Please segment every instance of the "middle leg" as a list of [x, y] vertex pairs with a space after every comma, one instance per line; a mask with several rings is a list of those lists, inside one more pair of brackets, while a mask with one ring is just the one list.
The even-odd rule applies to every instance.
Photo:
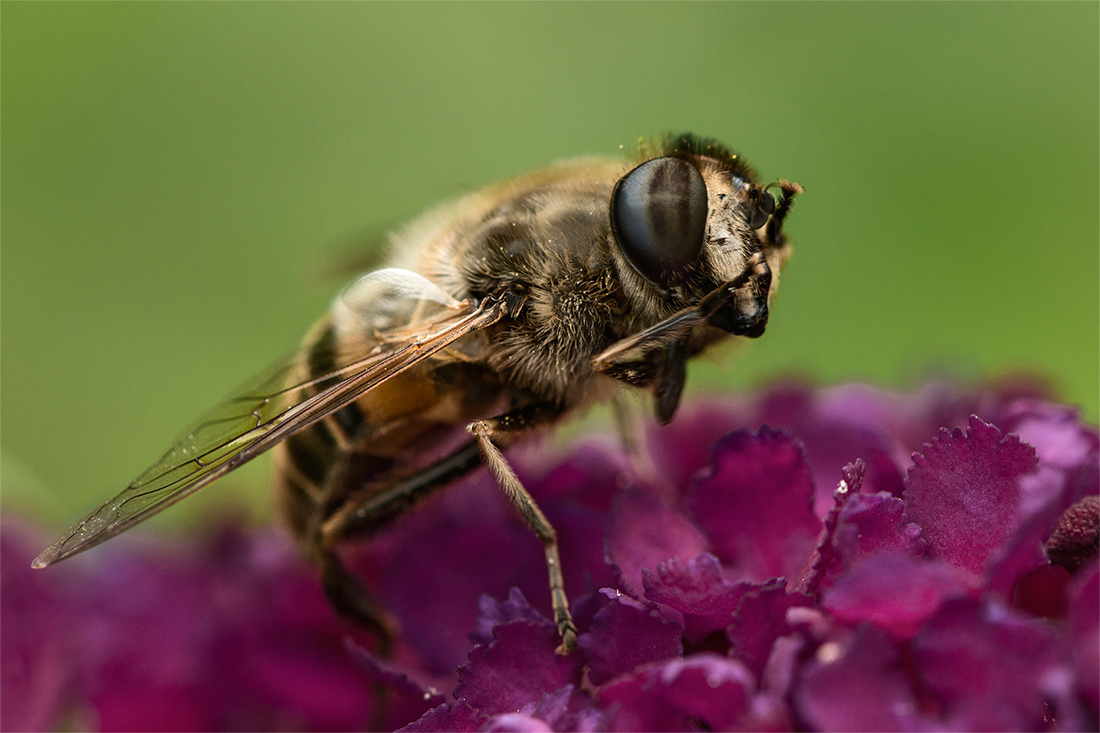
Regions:
[[506, 444], [512, 442], [519, 434], [559, 416], [561, 411], [543, 403], [515, 409], [496, 417], [475, 421], [466, 428], [475, 437], [483, 460], [497, 481], [498, 485], [523, 519], [543, 544], [548, 571], [554, 619], [563, 643], [556, 650], [558, 654], [566, 654], [577, 647], [577, 629], [572, 619], [564, 586], [556, 532], [534, 500], [521, 483], [494, 440]]

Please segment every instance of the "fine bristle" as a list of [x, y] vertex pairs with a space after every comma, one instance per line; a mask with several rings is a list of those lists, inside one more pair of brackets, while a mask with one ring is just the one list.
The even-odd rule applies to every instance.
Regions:
[[715, 139], [697, 136], [691, 133], [681, 133], [677, 134], [667, 134], [656, 140], [648, 141], [644, 139], [640, 140], [640, 154], [646, 159], [663, 156], [676, 157], [706, 157], [717, 161], [737, 175], [748, 180], [756, 180], [756, 173], [743, 158]]

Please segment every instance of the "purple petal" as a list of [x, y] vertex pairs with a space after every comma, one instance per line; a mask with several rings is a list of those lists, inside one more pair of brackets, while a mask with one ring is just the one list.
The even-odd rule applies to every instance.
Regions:
[[70, 580], [68, 568], [60, 567], [55, 575], [32, 569], [30, 564], [37, 550], [45, 545], [42, 538], [12, 521], [5, 519], [0, 536], [0, 611], [4, 632], [0, 638], [0, 677], [3, 693], [0, 697], [0, 730], [57, 730], [70, 698], [76, 670], [73, 661], [74, 648], [69, 630], [72, 622], [69, 611], [58, 589]]
[[726, 634], [731, 644], [730, 656], [742, 662], [758, 678], [762, 677], [776, 639], [793, 631], [786, 618], [787, 610], [793, 607], [812, 605], [812, 598], [798, 593], [786, 593], [784, 580], [774, 580], [758, 586], [746, 593], [735, 613]]
[[730, 624], [732, 614], [746, 592], [756, 586], [747, 582], [735, 583], [725, 580], [718, 559], [706, 552], [695, 558], [684, 560], [674, 558], [658, 564], [656, 573], [644, 568], [642, 574], [646, 599], [664, 604], [682, 613], [684, 617], [686, 638], [691, 642], [696, 642], [713, 632], [725, 628]]
[[567, 499], [606, 514], [614, 497], [621, 487], [630, 483], [634, 472], [630, 459], [618, 445], [610, 445], [587, 439], [571, 446], [568, 454], [563, 456], [546, 450], [545, 446], [538, 445], [519, 451], [515, 459], [517, 473], [543, 508], [560, 500]]
[[1076, 469], [1068, 473], [1066, 481], [1066, 491], [1065, 495], [1070, 502], [1075, 502], [1087, 496], [1100, 495], [1100, 453], [1098, 453]]
[[920, 526], [906, 521], [905, 506], [902, 501], [886, 493], [855, 495], [843, 508], [835, 537], [835, 549], [843, 568], [849, 568], [859, 560], [873, 554], [885, 552], [900, 552], [919, 557], [926, 551], [926, 542], [920, 537]]
[[991, 560], [1006, 544], [1018, 521], [1020, 497], [1019, 478], [1035, 470], [1037, 461], [1034, 449], [1024, 444], [1014, 434], [1003, 438], [997, 428], [972, 416], [968, 432], [941, 430], [939, 436], [926, 446], [923, 454], [913, 454], [914, 463], [906, 479], [905, 500], [910, 520], [920, 525], [931, 552], [951, 565], [980, 578]]
[[513, 518], [502, 496], [487, 475], [479, 475], [480, 481], [464, 482], [449, 489], [429, 505], [405, 518], [399, 542], [388, 558], [381, 594], [386, 608], [399, 620], [404, 637], [436, 673], [452, 672], [465, 659], [470, 647], [469, 632], [475, 628], [480, 595], [506, 596], [512, 587], [518, 587], [537, 604], [545, 600], [544, 613], [549, 611], [544, 554], [540, 543], [530, 530]]
[[634, 676], [603, 688], [598, 695], [598, 702], [611, 712], [610, 730], [621, 731], [729, 730], [748, 714], [748, 701], [755, 684], [752, 674], [740, 663], [711, 653], [702, 653], [645, 669]]
[[591, 625], [596, 614], [610, 602], [608, 598], [602, 591], [597, 591], [587, 594], [575, 599], [571, 608], [571, 613], [578, 630], [587, 630]]
[[680, 655], [683, 650], [681, 641], [682, 631], [678, 624], [663, 617], [654, 603], [640, 602], [611, 590], [604, 590], [613, 601], [597, 613], [589, 631], [578, 636], [578, 644], [589, 669], [589, 677], [594, 684], [600, 685], [620, 675], [632, 672], [641, 665], [666, 660]]
[[1013, 613], [996, 603], [981, 603], [971, 600], [958, 600], [946, 604], [912, 639], [913, 659], [920, 670], [923, 686], [942, 703], [945, 723], [955, 729], [978, 730], [1036, 730], [1045, 727], [1046, 700], [1066, 697], [1067, 690], [1057, 688], [1066, 686], [1073, 677], [1066, 664], [1057, 659], [1055, 637], [1048, 625]]
[[1004, 431], [1018, 434], [1021, 440], [1033, 446], [1036, 450], [1042, 464], [1068, 471], [1089, 462], [1093, 462], [1100, 447], [1100, 436], [1095, 428], [1081, 424], [1079, 412], [1074, 408], [1042, 400], [1024, 398], [1012, 401], [998, 418], [997, 423]]
[[1010, 603], [1012, 609], [1033, 616], [1053, 620], [1060, 620], [1065, 616], [1069, 600], [1069, 592], [1072, 578], [1065, 568], [1058, 566], [1047, 566], [1026, 574], [1019, 578], [1012, 588]]
[[759, 690], [752, 702], [752, 729], [764, 731], [787, 731], [796, 729], [790, 702], [791, 697], [790, 693], [804, 666], [804, 651], [808, 642], [798, 633], [776, 639], [759, 685]]
[[658, 476], [665, 478], [669, 495], [675, 500], [680, 500], [689, 488], [692, 475], [710, 464], [713, 444], [723, 435], [733, 429], [746, 425], [759, 424], [754, 415], [755, 410], [744, 401], [738, 402], [726, 397], [722, 397], [684, 405], [671, 424], [663, 426], [652, 426], [648, 432], [645, 445], [646, 454], [655, 467]]
[[654, 570], [659, 563], [675, 557], [686, 558], [695, 557], [709, 548], [706, 537], [697, 525], [680, 510], [655, 494], [638, 489], [626, 489], [619, 494], [613, 503], [606, 536], [606, 549], [607, 561], [617, 566], [621, 574], [621, 590], [640, 598], [643, 592], [642, 569]]
[[[538, 446], [508, 455], [558, 532], [566, 581], [583, 649], [557, 658], [542, 549], [483, 471], [449, 489], [367, 543], [341, 549], [402, 625], [391, 660], [364, 651], [378, 640], [362, 633], [350, 653], [315, 576], [282, 537], [230, 531], [185, 545], [131, 534], [90, 555], [45, 572], [28, 570], [29, 556], [6, 521], [0, 547], [2, 636], [0, 650], [0, 729], [87, 728], [360, 729], [372, 721], [373, 685], [388, 689], [390, 729], [423, 712], [408, 730], [520, 730], [877, 728], [952, 729], [1003, 726], [1096, 730], [1100, 692], [1095, 496], [1100, 492], [1100, 438], [1072, 410], [1003, 391], [978, 394], [934, 385], [913, 396], [850, 385], [822, 391], [788, 384], [759, 396], [686, 407], [677, 422], [654, 433], [649, 457], [659, 470], [643, 490], [622, 450], [588, 442], [564, 457]], [[811, 509], [816, 481], [821, 497], [833, 488], [841, 465], [858, 457], [867, 461], [866, 486], [822, 525]], [[938, 427], [960, 425], [975, 411], [1034, 445], [1035, 450], [975, 419], [967, 432], [941, 433], [918, 457], [898, 500], [898, 468]], [[729, 429], [766, 422], [787, 430], [734, 433], [718, 442], [708, 471], [709, 442]], [[812, 566], [820, 582], [815, 597], [785, 592]], [[455, 703], [440, 705], [439, 693], [458, 684]], [[730, 654], [682, 654], [683, 637], [695, 648]], [[595, 593], [621, 580], [623, 595]]]
[[839, 400], [826, 402], [816, 394], [812, 400], [807, 402], [801, 414], [773, 415], [774, 407], [770, 405], [763, 410], [760, 421], [782, 429], [792, 435], [797, 436], [802, 445], [817, 488], [816, 506], [822, 519], [832, 504], [831, 495], [836, 483], [837, 468], [861, 458], [866, 466], [865, 490], [872, 493], [885, 492], [900, 497], [904, 485], [899, 465], [894, 459], [892, 448], [881, 424], [869, 422], [865, 414], [854, 419], [850, 406], [838, 404]]
[[521, 713], [543, 722], [550, 730], [563, 732], [576, 731], [592, 731], [606, 729], [604, 713], [598, 708], [590, 695], [582, 692], [572, 685], [568, 685], [560, 690], [548, 694], [536, 703], [530, 703], [522, 708]]
[[[601, 587], [614, 585], [617, 578], [614, 568], [605, 561], [605, 536], [609, 521], [607, 513], [568, 500], [542, 508], [558, 534], [560, 556], [566, 589], [571, 599]], [[543, 599], [549, 611], [549, 597], [544, 558], [543, 573], [527, 579], [529, 583], [525, 587], [529, 593], [538, 592], [533, 598], [537, 601]]]
[[552, 624], [527, 621], [519, 621], [495, 627], [493, 642], [487, 646], [477, 646], [469, 653], [469, 661], [459, 669], [459, 686], [454, 693], [455, 699], [466, 703], [480, 712], [489, 715], [517, 711], [528, 703], [537, 701], [544, 695], [570, 684], [578, 685], [582, 664], [581, 655], [576, 653], [560, 656], [554, 653], [560, 642], [557, 630]]
[[1040, 513], [1058, 513], [1084, 498], [1100, 493], [1100, 436], [1095, 427], [1082, 425], [1077, 411], [1073, 408], [1033, 399], [1018, 399], [1009, 404], [999, 422], [1006, 432], [1013, 432], [1035, 447], [1040, 460], [1040, 469], [1037, 475], [1023, 477], [1020, 483], [1022, 492], [1021, 513], [1025, 516]]
[[471, 733], [478, 731], [488, 716], [476, 710], [464, 702], [460, 701], [453, 704], [446, 704], [440, 705], [428, 711], [417, 720], [398, 730], [404, 733]]
[[727, 565], [736, 569], [735, 578], [760, 582], [777, 576], [796, 577], [814, 548], [822, 525], [812, 509], [814, 490], [809, 468], [797, 443], [785, 434], [764, 427], [758, 434], [743, 430], [727, 435], [716, 444], [710, 470], [695, 478], [687, 504], [710, 537], [716, 555]]
[[1007, 537], [1003, 547], [991, 556], [985, 582], [985, 589], [1008, 602], [1022, 579], [1028, 575], [1048, 568], [1048, 559], [1042, 546], [1055, 522], [1058, 510], [1058, 504], [1048, 504], [1023, 518]]
[[[988, 395], [960, 391], [957, 387], [945, 382], [928, 382], [917, 392], [910, 395], [891, 393], [883, 394], [884, 402], [892, 403], [889, 414], [882, 423], [898, 443], [907, 450], [900, 463], [904, 465], [908, 463], [905, 459], [915, 450], [922, 448], [930, 436], [935, 436], [941, 428], [953, 429], [968, 426], [970, 416], [977, 412], [989, 413]], [[1001, 404], [1001, 395], [995, 395], [992, 400], [995, 405]]]
[[138, 681], [128, 689], [113, 687], [104, 691], [95, 698], [96, 725], [100, 731], [199, 731], [219, 729], [222, 725], [209, 705], [209, 699], [202, 689], [193, 686], [176, 688], [161, 684], [145, 685]]
[[882, 628], [888, 629], [900, 638], [909, 638], [947, 599], [965, 595], [967, 590], [952, 568], [940, 562], [916, 559], [907, 555], [891, 553], [880, 553], [866, 558], [841, 575], [823, 597], [822, 606], [840, 622], [852, 626], [864, 621], [869, 621]]
[[[369, 683], [359, 674], [349, 674], [349, 657], [336, 654], [334, 649], [317, 648], [311, 639], [291, 637], [280, 640], [273, 636], [263, 640], [261, 648], [248, 651], [249, 667], [235, 671], [240, 680], [237, 684], [250, 699], [240, 706], [246, 717], [229, 723], [230, 727], [280, 727], [288, 725], [299, 728], [318, 730], [350, 729], [368, 719], [371, 700]], [[418, 717], [427, 706], [414, 706], [398, 724]], [[132, 699], [128, 706], [138, 707]], [[149, 702], [139, 698], [141, 706]]]
[[853, 463], [847, 464], [841, 471], [843, 477], [833, 493], [833, 505], [826, 514], [823, 521], [824, 527], [811, 558], [795, 586], [799, 591], [811, 595], [817, 593], [827, 570], [835, 556], [835, 536], [842, 512], [851, 498], [859, 493], [862, 485], [866, 467], [862, 459], [858, 459]]
[[904, 661], [894, 640], [886, 630], [863, 624], [842, 642], [830, 641], [818, 648], [816, 658], [811, 661], [792, 697], [796, 712], [810, 729], [842, 731], [918, 731], [935, 729], [920, 713], [921, 705], [910, 686]]
[[476, 644], [489, 644], [494, 640], [493, 630], [495, 626], [516, 621], [530, 621], [549, 626], [550, 621], [531, 606], [518, 588], [513, 587], [509, 592], [507, 601], [499, 602], [489, 594], [483, 594], [478, 601], [479, 614], [475, 631], [470, 633], [470, 640]]
[[[401, 519], [399, 526], [362, 546], [382, 576], [380, 596], [384, 606], [399, 620], [405, 640], [423, 657], [433, 674], [451, 674], [465, 658], [470, 646], [468, 634], [475, 627], [480, 595], [504, 597], [512, 587], [520, 588], [530, 603], [544, 615], [551, 614], [544, 552], [533, 532], [521, 521], [488, 474], [481, 471], [457, 483]], [[567, 594], [574, 598], [593, 587], [592, 583], [612, 583], [614, 576], [603, 559], [603, 537], [607, 514], [585, 504], [588, 490], [598, 490], [585, 481], [567, 488], [566, 480], [591, 463], [594, 472], [589, 481], [598, 484], [604, 480], [614, 457], [596, 449], [562, 465], [563, 476], [547, 465], [532, 469], [524, 464], [537, 462], [535, 452], [520, 453], [517, 469], [527, 475], [528, 487], [557, 531]]]
[[536, 718], [519, 713], [509, 713], [492, 716], [480, 730], [490, 733], [552, 733], [553, 729], [545, 722]]
[[781, 384], [768, 390], [752, 420], [745, 424], [768, 424], [798, 437], [803, 446], [818, 491], [816, 505], [819, 515], [823, 518], [831, 504], [830, 493], [835, 485], [837, 468], [861, 458], [867, 466], [865, 490], [875, 493], [884, 491], [900, 497], [903, 486], [900, 467], [907, 464], [907, 454], [898, 456], [887, 431], [892, 408], [897, 396], [860, 385], [851, 385], [815, 392], [805, 384]]
[[[198, 682], [218, 716], [217, 727], [258, 729], [276, 727], [333, 730], [360, 727], [370, 714], [370, 678], [359, 669], [343, 645], [347, 629], [336, 619], [320, 591], [314, 569], [300, 562], [298, 552], [279, 535], [254, 537], [232, 528], [214, 537], [215, 541], [176, 558], [162, 551], [130, 565], [146, 574], [138, 580], [116, 565], [109, 582], [98, 579], [98, 587], [113, 595], [112, 583], [120, 582], [133, 590], [140, 581], [150, 593], [167, 593], [154, 607], [146, 597], [136, 606], [110, 608], [111, 621], [125, 626], [128, 634], [140, 630], [139, 647], [114, 649], [112, 661], [99, 669], [113, 669], [115, 689], [126, 689], [118, 665], [125, 665], [126, 674], [143, 682], [186, 675]], [[156, 662], [160, 669], [142, 669], [134, 664], [132, 653], [153, 660], [153, 649], [165, 655]], [[140, 695], [130, 701], [131, 709], [148, 705]], [[143, 594], [131, 592], [131, 601]]]
[[391, 729], [395, 727], [417, 719], [424, 715], [427, 711], [444, 703], [444, 696], [438, 689], [415, 681], [406, 673], [394, 667], [391, 663], [379, 658], [350, 639], [345, 639], [345, 646], [351, 656], [368, 675], [386, 688], [386, 722]]
[[1067, 624], [1067, 639], [1070, 649], [1070, 654], [1077, 676], [1077, 685], [1081, 698], [1088, 707], [1094, 723], [1100, 718], [1100, 574], [1094, 564], [1092, 569], [1079, 575], [1071, 588]]
[[[341, 640], [346, 632], [328, 608], [312, 570], [301, 563], [295, 550], [280, 536], [257, 538], [232, 528], [184, 545], [136, 537], [123, 539], [65, 567], [34, 572], [46, 582], [64, 582], [69, 622], [52, 637], [65, 649], [80, 650], [53, 661], [55, 671], [69, 676], [66, 692], [81, 728], [94, 719], [100, 729], [250, 729], [285, 728], [338, 730], [360, 728], [370, 715], [370, 679], [349, 659]], [[5, 585], [5, 643], [11, 639], [8, 629], [19, 617], [6, 612], [23, 592]], [[29, 668], [38, 678], [27, 702], [35, 703], [48, 689], [49, 676]], [[19, 700], [11, 695], [5, 674], [4, 700]], [[46, 617], [27, 626], [34, 630]], [[49, 608], [41, 603], [36, 616]]]

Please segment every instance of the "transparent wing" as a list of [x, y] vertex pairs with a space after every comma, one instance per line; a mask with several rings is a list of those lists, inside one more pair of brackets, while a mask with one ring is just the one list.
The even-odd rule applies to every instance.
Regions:
[[177, 502], [291, 436], [358, 399], [365, 392], [427, 358], [463, 336], [499, 321], [505, 312], [502, 301], [490, 297], [481, 302], [455, 301], [419, 275], [401, 270], [381, 270], [358, 280], [334, 303], [333, 318], [337, 328], [362, 330], [370, 352], [346, 358], [333, 370], [305, 381], [294, 380], [309, 352], [308, 348], [279, 362], [252, 379], [216, 407], [199, 417], [162, 457], [119, 494], [75, 524], [34, 560], [33, 567], [43, 567], [102, 543]]

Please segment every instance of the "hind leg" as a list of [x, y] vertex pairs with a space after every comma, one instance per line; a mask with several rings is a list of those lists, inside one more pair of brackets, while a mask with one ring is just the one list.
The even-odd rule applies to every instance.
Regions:
[[476, 444], [470, 442], [410, 477], [400, 481], [359, 501], [345, 496], [341, 502], [332, 501], [328, 487], [344, 485], [345, 471], [333, 469], [326, 482], [327, 501], [318, 502], [304, 533], [312, 555], [319, 569], [325, 594], [330, 603], [339, 614], [357, 626], [377, 632], [387, 647], [397, 629], [396, 622], [363, 586], [359, 579], [346, 568], [336, 549], [341, 542], [371, 535], [425, 497], [469, 472], [481, 463]]

